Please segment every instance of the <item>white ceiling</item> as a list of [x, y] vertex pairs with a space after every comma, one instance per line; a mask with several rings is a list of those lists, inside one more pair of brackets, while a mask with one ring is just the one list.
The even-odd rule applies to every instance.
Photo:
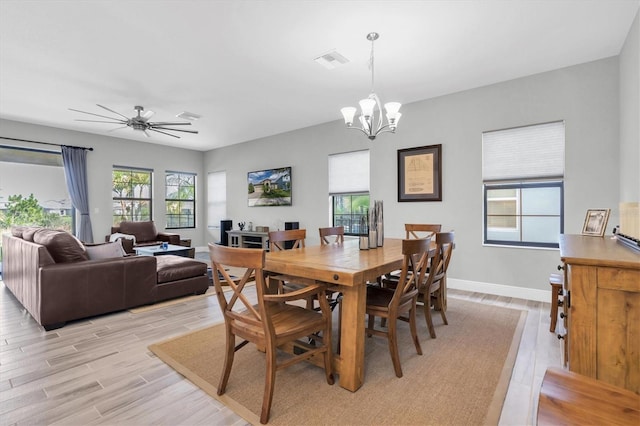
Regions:
[[[618, 55], [640, 5], [640, 0], [518, 0], [432, 1], [173, 0], [47, 1], [0, 0], [0, 118], [193, 149], [206, 150], [340, 119], [339, 109], [367, 96], [370, 89], [369, 55], [371, 46], [364, 36], [373, 30], [381, 34], [375, 45], [376, 92], [383, 100], [407, 103], [607, 57]], [[185, 110], [204, 116], [192, 126], [200, 134], [183, 136], [180, 140], [155, 133], [149, 140], [143, 133], [129, 128], [108, 132], [117, 125], [73, 121], [92, 117], [67, 110], [70, 108], [108, 115], [95, 104], [104, 105], [127, 116], [135, 116], [134, 105], [155, 111], [154, 121], [175, 121], [175, 115]], [[332, 70], [323, 68], [312, 59], [335, 48], [351, 62]]]

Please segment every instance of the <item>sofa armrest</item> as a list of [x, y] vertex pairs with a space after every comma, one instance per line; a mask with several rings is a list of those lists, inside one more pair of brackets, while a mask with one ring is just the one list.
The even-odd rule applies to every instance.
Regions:
[[176, 245], [180, 245], [180, 235], [176, 233], [159, 232], [157, 236], [158, 241], [164, 241], [170, 243], [168, 244]]
[[40, 268], [39, 274], [40, 292], [40, 321], [43, 326], [125, 309], [132, 307], [155, 302], [157, 295], [157, 261], [154, 257], [138, 256], [127, 257], [51, 265]]

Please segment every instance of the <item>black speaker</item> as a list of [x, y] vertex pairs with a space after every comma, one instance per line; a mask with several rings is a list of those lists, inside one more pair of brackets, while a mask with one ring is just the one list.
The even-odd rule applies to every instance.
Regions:
[[[285, 230], [292, 230], [299, 229], [299, 222], [285, 222], [284, 224]], [[285, 249], [287, 249], [287, 250], [292, 248], [294, 244], [294, 241], [289, 241], [285, 242]]]
[[230, 245], [228, 243], [229, 239], [228, 235], [226, 231], [228, 231], [232, 230], [232, 220], [221, 220], [220, 223], [220, 245], [226, 246]]

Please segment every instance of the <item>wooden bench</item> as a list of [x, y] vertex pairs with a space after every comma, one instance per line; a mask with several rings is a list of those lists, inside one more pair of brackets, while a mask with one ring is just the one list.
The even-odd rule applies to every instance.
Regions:
[[640, 425], [640, 395], [628, 390], [617, 387], [610, 384], [558, 368], [550, 368], [546, 371], [541, 387], [538, 404], [537, 425], [631, 425], [636, 426]]

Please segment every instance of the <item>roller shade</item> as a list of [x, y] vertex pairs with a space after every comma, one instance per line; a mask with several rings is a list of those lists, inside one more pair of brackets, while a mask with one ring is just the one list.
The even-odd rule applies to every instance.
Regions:
[[482, 162], [483, 178], [485, 182], [492, 181], [522, 179], [555, 178], [563, 177], [564, 173], [565, 139], [565, 126], [563, 121], [548, 123], [482, 133]]
[[358, 151], [329, 155], [328, 159], [329, 195], [365, 193], [369, 192], [370, 169], [369, 150]]

